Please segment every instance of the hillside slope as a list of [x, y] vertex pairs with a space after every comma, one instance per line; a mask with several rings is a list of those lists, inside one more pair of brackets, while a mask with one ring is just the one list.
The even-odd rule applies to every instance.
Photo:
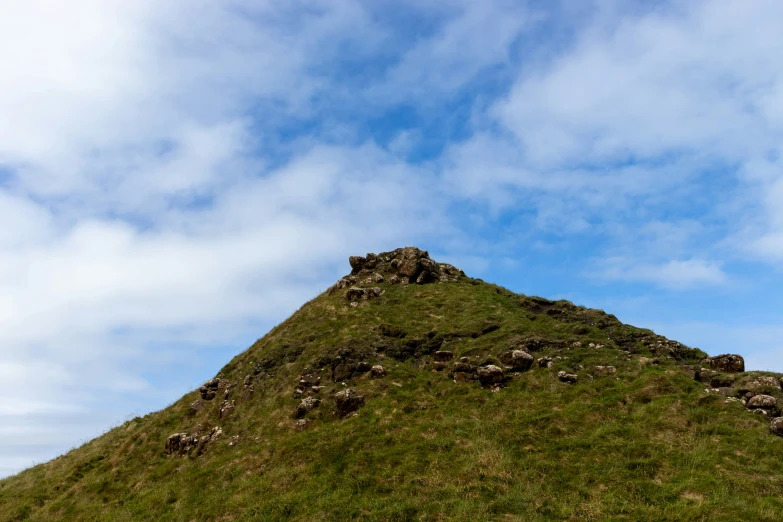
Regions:
[[351, 258], [352, 274], [310, 302], [229, 363], [211, 380], [165, 409], [128, 422], [57, 459], [0, 481], [0, 520], [298, 520], [426, 520], [779, 520], [783, 509], [783, 442], [778, 401], [783, 404], [779, 374], [745, 371], [741, 356], [708, 357], [703, 352], [618, 321], [614, 316], [566, 302], [519, 295], [430, 260], [426, 252], [410, 247], [385, 253]]

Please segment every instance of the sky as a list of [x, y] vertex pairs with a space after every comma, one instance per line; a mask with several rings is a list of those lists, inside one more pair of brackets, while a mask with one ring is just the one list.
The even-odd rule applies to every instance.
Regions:
[[348, 256], [415, 245], [475, 276], [525, 294], [568, 299], [714, 354], [741, 353], [748, 369], [783, 371], [783, 5], [777, 0], [580, 1], [263, 0], [7, 0], [0, 3], [0, 369], [0, 477], [50, 459], [131, 418], [167, 406], [214, 375], [227, 361], [349, 271]]

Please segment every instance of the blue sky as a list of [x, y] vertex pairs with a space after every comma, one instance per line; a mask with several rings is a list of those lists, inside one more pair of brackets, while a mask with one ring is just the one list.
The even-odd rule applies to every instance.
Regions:
[[414, 1], [76, 0], [12, 0], [0, 4], [0, 258], [0, 375], [6, 391], [0, 402], [0, 477], [53, 457], [135, 415], [164, 407], [214, 374], [225, 362], [348, 271], [347, 256], [416, 245], [474, 275], [523, 293], [570, 299], [712, 353], [741, 352], [749, 368], [782, 370], [783, 146], [783, 7], [778, 1], [585, 2]]

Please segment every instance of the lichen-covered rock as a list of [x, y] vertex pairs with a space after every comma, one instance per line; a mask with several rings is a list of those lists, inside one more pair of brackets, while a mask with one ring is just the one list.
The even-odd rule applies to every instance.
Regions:
[[387, 373], [385, 369], [382, 365], [374, 365], [370, 370], [371, 376], [377, 378], [384, 377]]
[[[366, 284], [388, 281], [389, 284], [410, 283], [422, 284], [458, 281], [465, 273], [449, 264], [440, 264], [429, 258], [429, 252], [413, 247], [403, 247], [393, 251], [376, 254], [368, 253], [365, 257], [359, 256], [352, 256], [348, 259], [352, 269], [351, 276], [342, 279], [355, 283], [359, 282]], [[339, 282], [330, 289], [331, 293], [348, 286], [343, 282]]]
[[200, 391], [202, 399], [207, 400], [211, 400], [215, 398], [221, 383], [221, 380], [217, 378], [213, 378], [200, 387], [199, 391]]
[[572, 384], [576, 383], [579, 377], [575, 374], [570, 373], [563, 371], [557, 373], [557, 377], [560, 381]]
[[365, 402], [364, 396], [360, 395], [350, 388], [336, 393], [335, 397], [337, 412], [341, 417], [344, 417], [360, 408]]
[[707, 363], [714, 369], [721, 372], [736, 373], [744, 372], [745, 368], [744, 360], [742, 356], [735, 354], [724, 354], [713, 357], [707, 357]]
[[535, 361], [534, 357], [528, 353], [522, 350], [513, 350], [502, 353], [499, 357], [502, 363], [510, 366], [515, 371], [528, 371]]
[[482, 385], [502, 383], [505, 377], [505, 375], [502, 369], [495, 365], [490, 364], [478, 367], [476, 371], [477, 376]]
[[546, 368], [547, 368], [551, 367], [554, 363], [553, 359], [550, 357], [541, 357], [536, 360], [536, 361], [539, 367]]
[[750, 398], [745, 406], [750, 409], [772, 409], [776, 407], [777, 401], [776, 397], [760, 394], [762, 395], [756, 395]]
[[312, 420], [310, 419], [299, 419], [294, 424], [296, 431], [302, 431], [306, 429], [312, 422]]
[[192, 449], [198, 444], [198, 437], [195, 435], [189, 435], [186, 433], [174, 433], [167, 438], [164, 449], [167, 454], [177, 453], [182, 454], [189, 452]]
[[368, 300], [373, 299], [380, 296], [384, 293], [382, 289], [378, 287], [367, 288], [357, 287], [352, 287], [347, 290], [346, 295], [346, 300], [354, 302], [358, 300]]
[[303, 417], [312, 410], [320, 405], [321, 400], [313, 397], [308, 397], [303, 399], [296, 409], [294, 413], [294, 418], [299, 418]]
[[617, 370], [616, 367], [608, 365], [604, 366], [599, 365], [595, 367], [595, 371], [596, 375], [601, 376], [606, 376], [615, 374]]
[[235, 411], [235, 401], [231, 400], [232, 401], [225, 400], [220, 403], [219, 409], [219, 418], [223, 419]]
[[779, 417], [772, 420], [770, 426], [770, 431], [774, 434], [783, 437], [783, 417]]

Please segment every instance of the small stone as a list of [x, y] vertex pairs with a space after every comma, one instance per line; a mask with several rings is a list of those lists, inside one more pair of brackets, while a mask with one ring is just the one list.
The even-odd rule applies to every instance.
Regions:
[[397, 275], [393, 275], [389, 277], [388, 282], [390, 284], [395, 285], [400, 283], [400, 279]]
[[381, 365], [373, 365], [370, 371], [371, 372], [371, 376], [376, 378], [383, 377], [386, 375], [386, 371], [384, 367]]
[[557, 377], [560, 381], [572, 384], [576, 383], [579, 377], [575, 374], [568, 373], [564, 371], [560, 371], [559, 373], [558, 371]]
[[335, 382], [342, 381], [349, 379], [353, 373], [354, 369], [354, 366], [347, 363], [342, 363], [335, 366], [332, 371], [333, 379]]
[[358, 362], [355, 368], [355, 371], [361, 373], [365, 373], [371, 370], [372, 365], [370, 363], [366, 362]]
[[235, 411], [235, 401], [223, 400], [219, 407], [219, 418], [223, 418], [229, 415]]
[[612, 366], [596, 366], [595, 369], [595, 373], [600, 376], [603, 376], [612, 375], [616, 373], [616, 367]]
[[300, 419], [295, 422], [295, 429], [298, 431], [302, 431], [308, 427], [312, 422], [312, 420], [310, 419]]
[[538, 365], [538, 366], [543, 368], [547, 368], [551, 367], [554, 363], [553, 359], [550, 357], [542, 357], [535, 360]]
[[364, 396], [357, 394], [353, 389], [349, 388], [340, 392], [335, 395], [335, 399], [337, 407], [337, 411], [340, 416], [344, 417], [360, 408], [365, 402]]
[[295, 418], [300, 418], [305, 416], [309, 412], [320, 404], [321, 400], [313, 397], [307, 397], [301, 401], [301, 402], [297, 407], [294, 413]]

